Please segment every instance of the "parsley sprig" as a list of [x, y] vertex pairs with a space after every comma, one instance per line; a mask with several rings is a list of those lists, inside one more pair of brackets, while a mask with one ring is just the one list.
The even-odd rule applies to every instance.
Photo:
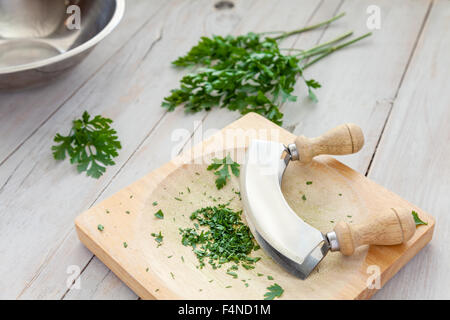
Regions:
[[264, 300], [272, 300], [278, 297], [279, 298], [283, 294], [284, 290], [283, 288], [276, 283], [273, 285], [266, 288], [269, 290], [269, 291], [264, 294]]
[[[298, 78], [303, 79], [308, 91], [310, 99], [317, 101], [314, 90], [322, 86], [313, 79], [305, 79], [303, 71], [312, 64], [322, 59], [331, 53], [367, 37], [371, 33], [339, 45], [333, 46], [353, 33], [347, 33], [333, 40], [317, 46], [308, 50], [300, 50], [295, 54], [284, 54], [278, 45], [278, 41], [290, 36], [324, 26], [342, 17], [345, 14], [341, 14], [321, 23], [289, 32], [279, 32], [279, 36], [271, 37], [265, 36], [266, 33], [255, 33], [251, 32], [245, 35], [224, 37], [220, 36], [204, 37], [187, 54], [172, 62], [177, 67], [200, 67], [193, 72], [186, 75], [181, 79], [179, 88], [172, 90], [170, 95], [164, 98], [162, 105], [170, 111], [183, 104], [186, 112], [198, 112], [204, 110], [208, 111], [217, 106], [244, 114], [255, 112], [278, 124], [282, 123], [283, 114], [279, 110], [280, 105], [286, 101], [296, 101], [297, 97], [292, 94]], [[297, 49], [286, 49], [291, 52]], [[313, 57], [312, 61], [308, 60]]]
[[225, 158], [221, 159], [214, 158], [213, 161], [207, 168], [208, 171], [212, 171], [215, 170], [214, 174], [218, 176], [215, 182], [217, 189], [221, 189], [227, 184], [227, 179], [231, 178], [229, 171], [231, 168], [231, 172], [237, 177], [239, 177], [240, 171], [240, 165], [232, 160], [229, 154]]
[[58, 144], [52, 146], [53, 155], [56, 160], [64, 160], [68, 154], [71, 164], [76, 164], [78, 172], [82, 172], [86, 171], [87, 175], [98, 179], [106, 170], [105, 166], [114, 165], [115, 163], [112, 159], [118, 156], [117, 150], [121, 148], [121, 144], [118, 140], [117, 133], [110, 125], [112, 120], [98, 115], [92, 118], [86, 110], [80, 119], [74, 120], [70, 133], [66, 136], [57, 133], [53, 140]]

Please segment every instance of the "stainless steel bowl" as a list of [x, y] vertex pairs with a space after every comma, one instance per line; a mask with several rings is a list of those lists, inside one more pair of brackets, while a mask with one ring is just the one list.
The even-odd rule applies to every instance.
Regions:
[[125, 4], [123, 0], [0, 0], [0, 89], [13, 89], [42, 84], [52, 79], [79, 63], [93, 48], [97, 44], [115, 28], [123, 16]]

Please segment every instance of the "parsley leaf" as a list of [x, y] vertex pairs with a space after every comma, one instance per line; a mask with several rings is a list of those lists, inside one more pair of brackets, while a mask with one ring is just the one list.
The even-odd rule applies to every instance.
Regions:
[[272, 300], [277, 297], [280, 298], [284, 291], [276, 282], [275, 284], [267, 288], [269, 291], [264, 294], [264, 300]]
[[221, 189], [227, 184], [227, 179], [232, 178], [228, 170], [231, 169], [232, 174], [239, 178], [240, 170], [240, 165], [232, 160], [229, 154], [225, 158], [221, 159], [214, 158], [213, 161], [207, 168], [208, 171], [212, 171], [215, 170], [214, 174], [218, 176], [215, 182], [217, 189]]
[[98, 179], [106, 170], [105, 166], [114, 165], [115, 163], [112, 159], [118, 156], [117, 150], [121, 148], [121, 144], [118, 140], [115, 130], [110, 127], [112, 120], [98, 115], [92, 118], [86, 110], [80, 119], [74, 120], [69, 135], [65, 136], [57, 133], [53, 140], [58, 144], [52, 146], [53, 155], [56, 160], [64, 160], [67, 154], [70, 158], [70, 162], [77, 165], [78, 172], [82, 172], [86, 171], [87, 175]]
[[160, 230], [158, 234], [154, 233], [151, 233], [151, 236], [155, 238], [155, 240], [158, 244], [157, 247], [161, 246], [163, 241], [164, 236], [162, 234]]
[[160, 219], [164, 219], [164, 214], [161, 209], [159, 210], [154, 214], [156, 218]]
[[416, 226], [421, 225], [426, 225], [429, 224], [420, 219], [420, 217], [419, 217], [417, 212], [413, 211], [412, 210], [412, 214], [414, 218], [415, 224]]

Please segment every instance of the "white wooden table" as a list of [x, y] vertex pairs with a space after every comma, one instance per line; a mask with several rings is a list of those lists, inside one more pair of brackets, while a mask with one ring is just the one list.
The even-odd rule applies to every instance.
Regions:
[[[194, 138], [210, 129], [220, 129], [241, 116], [223, 109], [186, 116], [181, 109], [171, 113], [160, 107], [162, 99], [179, 81], [181, 73], [170, 66], [171, 61], [188, 50], [202, 35], [221, 34], [239, 34], [251, 31], [288, 30], [324, 20], [342, 11], [348, 14], [330, 27], [289, 38], [282, 47], [306, 48], [351, 30], [358, 34], [367, 33], [367, 6], [376, 5], [381, 9], [381, 26], [369, 39], [333, 55], [307, 70], [307, 75], [320, 81], [324, 87], [317, 92], [320, 101], [317, 105], [305, 99], [305, 89], [298, 84], [299, 101], [281, 106], [285, 116], [284, 127], [295, 133], [314, 136], [329, 128], [344, 122], [354, 122], [363, 127], [367, 144], [359, 154], [345, 157], [344, 162], [432, 214], [437, 220], [434, 239], [377, 294], [375, 298], [425, 299], [450, 298], [450, 249], [450, 101], [450, 0], [323, 0], [229, 0], [235, 6], [214, 7], [218, 1], [158, 0], [128, 0], [126, 14], [120, 26], [79, 66], [66, 76], [44, 87], [12, 93], [0, 93], [0, 298], [17, 299], [137, 299], [135, 295], [78, 241], [72, 221], [78, 214], [166, 162], [177, 152], [190, 147]], [[72, 119], [80, 116], [84, 110], [112, 118], [123, 145], [115, 166], [109, 168], [102, 178], [97, 180], [78, 174], [68, 161], [58, 163], [53, 160], [50, 150], [54, 133], [67, 131]], [[189, 133], [182, 141], [171, 139], [172, 132], [182, 127]], [[77, 282], [74, 288], [68, 289], [73, 280]]]

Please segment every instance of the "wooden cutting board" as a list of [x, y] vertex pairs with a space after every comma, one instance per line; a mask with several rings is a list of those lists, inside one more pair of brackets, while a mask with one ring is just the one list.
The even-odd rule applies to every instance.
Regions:
[[[256, 114], [248, 114], [225, 128], [207, 140], [77, 217], [75, 224], [79, 239], [106, 265], [140, 297], [146, 299], [262, 299], [267, 287], [277, 282], [284, 290], [282, 299], [366, 299], [377, 291], [367, 287], [375, 284], [374, 277], [379, 270], [381, 287], [431, 240], [435, 223], [430, 215], [391, 192], [380, 186], [331, 157], [322, 156], [306, 166], [295, 162], [290, 163], [282, 185], [283, 192], [289, 204], [303, 219], [323, 232], [330, 231], [340, 219], [354, 224], [370, 218], [382, 209], [406, 207], [416, 211], [428, 225], [418, 227], [414, 236], [407, 244], [394, 246], [374, 246], [361, 248], [351, 257], [345, 257], [338, 253], [329, 253], [316, 270], [304, 282], [287, 273], [260, 249], [252, 254], [262, 258], [252, 271], [239, 267], [237, 280], [226, 274], [227, 267], [215, 270], [209, 267], [197, 268], [198, 262], [191, 248], [182, 246], [178, 228], [191, 226], [190, 213], [201, 207], [230, 202], [230, 207], [241, 210], [238, 179], [234, 178], [219, 193], [214, 184], [215, 176], [205, 169], [213, 157], [221, 158], [228, 152], [236, 161], [242, 161], [246, 146], [250, 138], [277, 140], [286, 144], [294, 141], [294, 135]], [[164, 237], [163, 244], [159, 248], [152, 234], [160, 231]], [[164, 213], [164, 220], [155, 218], [154, 213], [161, 209]], [[105, 228], [102, 232], [98, 230], [99, 223]], [[272, 276], [274, 280], [269, 280], [266, 276]], [[307, 186], [306, 181], [314, 182]]]

